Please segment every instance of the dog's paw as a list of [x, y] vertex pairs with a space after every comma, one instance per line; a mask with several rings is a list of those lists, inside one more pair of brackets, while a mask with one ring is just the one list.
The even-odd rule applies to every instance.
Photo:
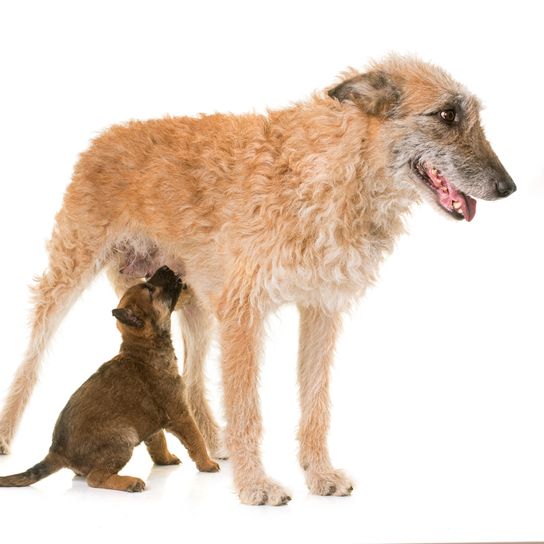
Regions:
[[210, 452], [210, 456], [215, 459], [223, 460], [227, 460], [229, 458], [229, 454], [224, 440], [223, 431], [220, 431], [213, 442], [209, 450]]
[[197, 466], [198, 470], [202, 472], [216, 472], [220, 471], [220, 467], [219, 464], [211, 459], [208, 460], [202, 463], [198, 463]]
[[340, 470], [333, 470], [322, 472], [318, 472], [307, 470], [306, 473], [306, 481], [311, 493], [324, 496], [349, 496], [353, 490], [353, 485], [349, 478]]
[[125, 491], [135, 493], [144, 491], [144, 490], [146, 486], [144, 481], [138, 478], [131, 478], [132, 481], [129, 483], [125, 489]]
[[258, 481], [240, 488], [239, 496], [242, 503], [250, 505], [266, 505], [279, 506], [286, 505], [291, 499], [290, 495], [279, 485], [268, 480], [260, 480]]
[[5, 439], [0, 433], [0, 455], [6, 455], [10, 453], [10, 450], [9, 445], [7, 439]]

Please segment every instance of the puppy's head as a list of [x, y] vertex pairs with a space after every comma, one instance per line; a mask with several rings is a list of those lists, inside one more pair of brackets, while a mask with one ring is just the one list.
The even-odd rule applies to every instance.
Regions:
[[383, 62], [372, 65], [367, 72], [350, 77], [329, 91], [330, 96], [340, 101], [353, 104], [369, 119], [368, 126], [373, 135], [373, 152], [377, 153], [377, 161], [385, 165], [383, 175], [408, 183], [440, 210], [452, 218], [471, 221], [476, 211], [476, 198], [491, 200], [505, 197], [516, 191], [516, 186], [488, 143], [480, 121], [480, 103], [475, 97], [440, 68], [409, 57], [392, 56]]
[[186, 287], [178, 276], [165, 265], [155, 272], [153, 276], [143, 283], [138, 284], [128, 289], [121, 299], [118, 307], [111, 312], [117, 320], [119, 329], [123, 335], [136, 336], [148, 338], [170, 329], [170, 322], [171, 314], [175, 307], [181, 292]]

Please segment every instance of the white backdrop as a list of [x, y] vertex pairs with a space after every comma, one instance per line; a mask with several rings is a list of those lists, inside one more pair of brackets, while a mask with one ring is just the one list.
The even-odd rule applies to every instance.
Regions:
[[[346, 318], [333, 373], [331, 450], [334, 463], [352, 475], [357, 485], [351, 498], [322, 498], [308, 495], [296, 461], [297, 394], [295, 377], [297, 314], [287, 306], [270, 320], [261, 383], [265, 435], [262, 446], [268, 472], [293, 492], [293, 502], [282, 508], [240, 506], [232, 488], [228, 461], [219, 475], [199, 475], [181, 446], [173, 440], [170, 447], [185, 461], [181, 467], [155, 469], [140, 447], [125, 472], [148, 479], [149, 490], [138, 496], [90, 489], [65, 470], [28, 489], [0, 489], [0, 511], [3, 541], [22, 533], [36, 539], [52, 534], [58, 542], [121, 538], [140, 541], [161, 535], [186, 541], [289, 542], [404, 542], [544, 540], [544, 413], [542, 348], [544, 187], [542, 87], [544, 46], [537, 2], [342, 2], [256, 2], [24, 1], [0, 3], [0, 149], [2, 273], [0, 392], [2, 397], [21, 358], [28, 333], [28, 283], [47, 264], [44, 246], [79, 152], [106, 126], [131, 119], [220, 111], [243, 112], [284, 106], [330, 84], [347, 65], [363, 68], [367, 61], [393, 51], [416, 54], [443, 66], [484, 100], [483, 120], [492, 145], [518, 185], [518, 192], [502, 202], [480, 202], [475, 220], [471, 224], [448, 221], [425, 205], [415, 210], [409, 222], [409, 230], [383, 268], [380, 281]], [[55, 419], [71, 393], [98, 366], [116, 353], [119, 341], [110, 311], [117, 299], [102, 275], [78, 302], [61, 327], [46, 360], [41, 379], [8, 457], [0, 458], [0, 474], [26, 469], [45, 455]], [[210, 398], [220, 414], [218, 359], [215, 349], [208, 364]]]

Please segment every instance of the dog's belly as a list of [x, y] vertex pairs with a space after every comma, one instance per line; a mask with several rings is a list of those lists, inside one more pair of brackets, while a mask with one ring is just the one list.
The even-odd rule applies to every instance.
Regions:
[[201, 252], [193, 255], [181, 244], [170, 244], [132, 232], [128, 232], [120, 236], [113, 245], [109, 254], [109, 267], [114, 277], [123, 278], [120, 284], [135, 282], [152, 275], [156, 270], [165, 265], [182, 277], [184, 282], [189, 286], [189, 290], [180, 296], [177, 308], [188, 302], [195, 297], [213, 313], [214, 303], [219, 297], [224, 284], [225, 273], [221, 261], [216, 257], [217, 252], [207, 250], [205, 246], [200, 246]]
[[152, 240], [144, 237], [133, 236], [119, 241], [114, 245], [113, 252], [117, 261], [117, 269], [119, 273], [135, 279], [138, 278], [150, 277], [160, 267], [166, 265], [179, 275], [185, 275], [185, 269], [183, 261], [179, 258], [175, 257], [171, 251], [164, 247], [160, 246]]

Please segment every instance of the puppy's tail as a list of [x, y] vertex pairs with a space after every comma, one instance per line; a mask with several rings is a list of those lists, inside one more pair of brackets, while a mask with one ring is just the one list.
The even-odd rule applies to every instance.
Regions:
[[23, 487], [33, 484], [66, 466], [62, 458], [56, 453], [50, 452], [41, 462], [21, 473], [3, 477], [0, 477], [0, 487]]

